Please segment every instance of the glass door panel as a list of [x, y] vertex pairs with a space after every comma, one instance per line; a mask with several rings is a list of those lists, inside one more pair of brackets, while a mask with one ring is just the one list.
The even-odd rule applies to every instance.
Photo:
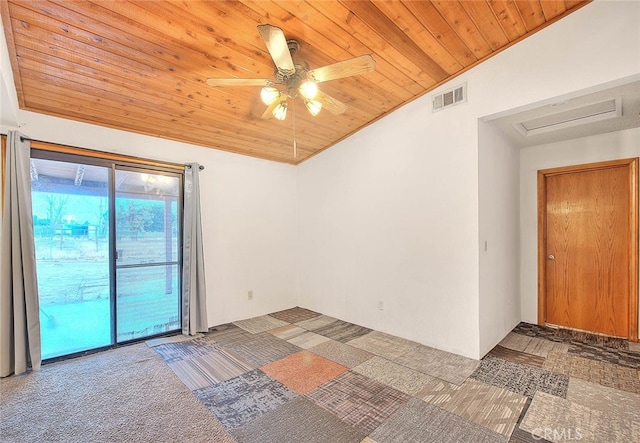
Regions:
[[107, 167], [33, 158], [31, 164], [32, 203], [40, 309], [42, 352], [43, 359], [51, 358], [110, 345], [112, 341], [110, 293], [109, 238], [109, 206], [108, 202], [110, 169]]
[[124, 168], [115, 170], [115, 199], [116, 301], [116, 317], [117, 343], [180, 329], [179, 221], [181, 216], [180, 191], [181, 181], [179, 175]]

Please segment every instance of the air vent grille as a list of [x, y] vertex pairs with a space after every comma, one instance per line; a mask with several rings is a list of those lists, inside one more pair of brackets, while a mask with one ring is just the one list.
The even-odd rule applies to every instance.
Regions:
[[458, 86], [454, 88], [433, 96], [432, 101], [432, 109], [434, 113], [448, 107], [459, 104], [465, 102], [467, 98], [466, 89], [466, 84]]

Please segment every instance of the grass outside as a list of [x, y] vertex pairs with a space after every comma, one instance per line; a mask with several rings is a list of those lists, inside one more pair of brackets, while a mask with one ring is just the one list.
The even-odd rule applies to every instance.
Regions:
[[[106, 239], [97, 237], [90, 232], [82, 236], [36, 236], [36, 249], [43, 358], [49, 358], [111, 344], [111, 320], [108, 243]], [[180, 325], [178, 265], [118, 269], [116, 274], [117, 294], [117, 341], [121, 342], [178, 329]], [[164, 235], [155, 234], [139, 239], [122, 239], [117, 241], [117, 248], [124, 251], [125, 263], [151, 263], [164, 261], [165, 241]], [[175, 248], [171, 256], [176, 257]]]

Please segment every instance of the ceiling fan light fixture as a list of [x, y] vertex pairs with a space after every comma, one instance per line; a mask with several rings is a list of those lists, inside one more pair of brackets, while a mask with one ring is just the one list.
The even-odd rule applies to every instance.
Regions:
[[274, 117], [279, 120], [283, 120], [286, 118], [287, 110], [287, 101], [283, 100], [274, 108], [273, 112], [272, 112]]
[[299, 90], [302, 96], [306, 99], [311, 100], [315, 98], [318, 92], [318, 87], [316, 83], [312, 81], [307, 80], [300, 85]]
[[261, 91], [261, 98], [263, 102], [265, 105], [269, 105], [275, 101], [280, 95], [280, 91], [277, 88], [273, 87], [264, 87]]
[[318, 115], [318, 114], [322, 108], [322, 103], [319, 101], [311, 99], [308, 99], [304, 101], [305, 106], [312, 116], [314, 116]]

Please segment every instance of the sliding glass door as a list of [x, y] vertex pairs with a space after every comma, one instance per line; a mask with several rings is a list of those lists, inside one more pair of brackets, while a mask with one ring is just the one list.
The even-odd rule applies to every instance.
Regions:
[[131, 169], [116, 169], [115, 174], [116, 188], [115, 192], [116, 236], [117, 340], [121, 342], [174, 330], [180, 329], [179, 264], [178, 247], [179, 243], [178, 206], [180, 191], [180, 181], [177, 175], [160, 174], [156, 172]]
[[38, 281], [43, 359], [58, 357], [152, 336], [180, 329], [180, 289], [181, 263], [180, 250], [182, 207], [182, 174], [115, 164], [106, 161], [37, 151], [32, 154], [31, 174], [37, 273]]
[[110, 345], [112, 341], [110, 296], [109, 192], [111, 180], [110, 167], [91, 165], [80, 162], [33, 159], [31, 165], [32, 201], [40, 311], [42, 350], [43, 359], [55, 357]]

